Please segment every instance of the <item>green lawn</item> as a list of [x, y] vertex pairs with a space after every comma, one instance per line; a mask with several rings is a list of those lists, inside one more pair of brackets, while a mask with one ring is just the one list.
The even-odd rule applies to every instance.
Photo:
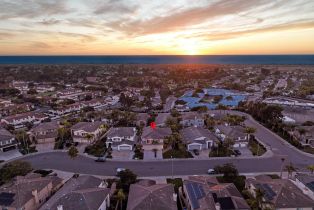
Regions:
[[170, 149], [172, 150], [169, 150], [163, 153], [163, 158], [166, 159], [171, 159], [171, 157], [174, 158], [193, 158], [192, 154], [189, 152], [185, 150], [176, 150]]
[[250, 150], [254, 156], [259, 156], [263, 155], [266, 151], [265, 147], [256, 140], [255, 139], [251, 139], [253, 140], [250, 140], [249, 147]]

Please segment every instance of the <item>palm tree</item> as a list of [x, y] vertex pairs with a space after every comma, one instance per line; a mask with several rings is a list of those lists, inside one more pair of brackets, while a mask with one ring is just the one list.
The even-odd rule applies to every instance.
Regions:
[[310, 165], [308, 167], [307, 165], [307, 169], [311, 172], [312, 175], [314, 171], [314, 165]]
[[69, 150], [68, 149], [68, 154], [72, 160], [73, 159], [76, 157], [77, 157], [78, 153], [78, 151], [76, 147], [75, 146], [71, 146]]
[[289, 165], [286, 165], [285, 169], [288, 173], [288, 178], [291, 178], [293, 172], [297, 171], [297, 168], [293, 166], [293, 163], [292, 165], [291, 161]]
[[91, 141], [94, 137], [94, 135], [89, 133], [87, 133], [85, 137], [86, 137], [89, 142], [90, 144], [91, 142]]
[[125, 193], [124, 195], [123, 189], [119, 189], [118, 193], [117, 191], [117, 197], [116, 195], [117, 201], [116, 210], [118, 206], [120, 203], [120, 209], [122, 210], [123, 206], [123, 202], [126, 198]]
[[265, 194], [265, 193], [262, 189], [258, 188], [256, 189], [255, 190], [255, 197], [257, 204], [258, 207], [262, 209], [263, 209], [262, 206], [263, 202], [263, 198]]
[[245, 128], [245, 132], [247, 135], [247, 140], [249, 141], [252, 134], [254, 134], [256, 131], [256, 129], [252, 127], [247, 127]]

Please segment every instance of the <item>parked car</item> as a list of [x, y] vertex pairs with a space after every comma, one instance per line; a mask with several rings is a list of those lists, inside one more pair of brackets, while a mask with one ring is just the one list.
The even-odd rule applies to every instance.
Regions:
[[208, 169], [207, 173], [210, 174], [216, 174], [215, 170], [213, 169]]
[[99, 158], [95, 159], [95, 162], [106, 162], [106, 158], [104, 157], [97, 157]]
[[199, 155], [200, 154], [199, 151], [200, 150], [194, 149], [193, 151], [195, 155]]
[[240, 156], [241, 154], [242, 153], [238, 150], [234, 150], [234, 155], [236, 156]]
[[118, 174], [121, 172], [127, 170], [124, 168], [117, 168], [116, 171], [117, 175]]

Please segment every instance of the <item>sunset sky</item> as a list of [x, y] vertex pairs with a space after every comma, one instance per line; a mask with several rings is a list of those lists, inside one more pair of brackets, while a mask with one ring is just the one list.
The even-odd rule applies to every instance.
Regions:
[[186, 54], [190, 55], [199, 54], [314, 54], [314, 0], [308, 0], [156, 0], [0, 0], [0, 55], [72, 55], [76, 54], [95, 55], [155, 55]]

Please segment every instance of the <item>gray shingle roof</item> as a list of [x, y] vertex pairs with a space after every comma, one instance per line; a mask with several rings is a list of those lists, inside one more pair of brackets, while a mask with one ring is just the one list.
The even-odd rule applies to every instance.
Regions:
[[39, 124], [31, 129], [30, 131], [33, 132], [44, 132], [52, 130], [56, 130], [60, 127], [59, 126], [58, 122], [54, 121], [50, 122], [47, 122]]
[[[59, 201], [66, 206], [67, 206], [67, 204], [66, 200], [68, 200], [71, 205], [72, 203], [73, 198], [78, 197], [79, 197], [86, 194], [83, 193], [82, 195], [81, 191], [88, 189], [98, 189], [98, 188], [102, 182], [102, 180], [96, 177], [87, 175], [86, 176], [84, 175], [85, 176], [80, 176], [76, 178], [72, 178], [65, 183], [63, 187], [54, 194], [40, 209], [41, 210], [49, 210], [53, 209], [60, 204]], [[72, 193], [70, 192], [78, 192], [74, 195], [73, 195], [67, 197], [63, 197], [70, 194]], [[65, 210], [68, 208], [64, 208]], [[97, 192], [97, 190], [94, 191]]]
[[216, 136], [210, 131], [207, 129], [199, 127], [189, 127], [181, 130], [180, 133], [182, 137], [184, 142], [187, 143], [192, 143], [195, 139], [203, 137], [206, 139], [204, 140], [211, 140], [216, 141], [218, 140]]
[[116, 136], [121, 137], [132, 136], [134, 135], [136, 131], [135, 127], [113, 127], [111, 128], [110, 128], [107, 134], [107, 137], [111, 138], [112, 137], [118, 137]]
[[60, 205], [62, 205], [63, 209], [66, 210], [98, 210], [100, 206], [108, 195], [111, 189], [107, 188], [90, 188], [88, 189], [80, 190], [71, 192], [61, 197], [57, 202], [52, 205], [51, 210], [55, 210]]
[[143, 139], [163, 139], [167, 136], [171, 135], [171, 133], [172, 133], [170, 128], [161, 128], [157, 127], [154, 129], [153, 129], [150, 127], [145, 127], [143, 131], [142, 138]]
[[246, 180], [247, 185], [248, 184], [252, 184], [256, 188], [260, 188], [261, 184], [265, 184], [269, 186], [272, 192], [273, 191], [275, 195], [267, 199], [269, 203], [273, 204], [275, 208], [297, 208], [314, 207], [314, 201], [304, 194], [303, 193], [300, 189], [289, 180], [285, 179], [279, 179], [261, 180], [256, 177], [256, 179], [250, 178]]
[[241, 126], [232, 126], [218, 125], [217, 128], [226, 135], [231, 138], [236, 138], [241, 137], [241, 138], [246, 136], [245, 129]]
[[0, 128], [0, 143], [1, 141], [4, 142], [13, 138], [14, 138], [14, 135], [12, 134], [7, 130], [1, 127]]
[[86, 132], [93, 132], [97, 130], [100, 126], [104, 124], [105, 123], [97, 121], [95, 122], [80, 122], [74, 125], [71, 129], [74, 130], [84, 130]]
[[177, 208], [177, 204], [173, 199], [174, 189], [173, 185], [169, 184], [144, 185], [138, 184], [132, 184], [130, 188], [129, 196], [127, 206], [127, 210], [176, 210]]

